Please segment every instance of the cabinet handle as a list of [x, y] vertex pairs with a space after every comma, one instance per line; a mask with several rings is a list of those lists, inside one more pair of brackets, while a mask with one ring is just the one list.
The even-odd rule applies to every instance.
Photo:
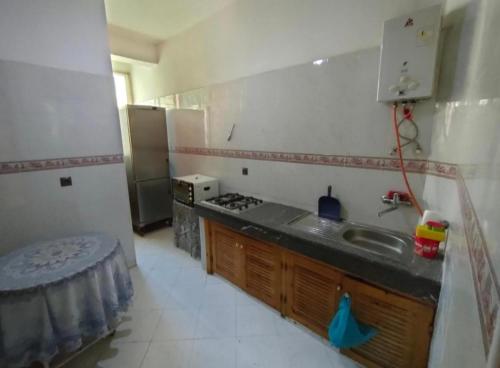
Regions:
[[342, 287], [339, 283], [339, 286], [338, 284], [336, 290], [339, 291], [343, 290], [342, 289]]

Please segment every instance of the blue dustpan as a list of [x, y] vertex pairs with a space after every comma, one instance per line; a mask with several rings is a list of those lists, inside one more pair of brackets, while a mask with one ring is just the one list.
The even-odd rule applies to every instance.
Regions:
[[341, 299], [337, 312], [328, 329], [328, 334], [331, 344], [338, 348], [343, 349], [351, 348], [359, 346], [367, 342], [377, 334], [377, 330], [369, 326], [357, 322], [351, 310], [351, 300], [348, 295], [344, 294]]

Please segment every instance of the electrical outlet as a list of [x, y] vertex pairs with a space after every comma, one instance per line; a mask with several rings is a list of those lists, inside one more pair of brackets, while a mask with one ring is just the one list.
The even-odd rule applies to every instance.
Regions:
[[70, 177], [61, 177], [60, 180], [60, 185], [61, 187], [72, 186], [72, 178]]
[[248, 168], [242, 168], [242, 175], [246, 175], [244, 176], [248, 175]]

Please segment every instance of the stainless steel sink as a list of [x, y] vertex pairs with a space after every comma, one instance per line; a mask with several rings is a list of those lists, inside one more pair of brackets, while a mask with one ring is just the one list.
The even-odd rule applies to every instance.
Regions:
[[330, 220], [321, 218], [313, 214], [308, 214], [292, 221], [287, 225], [292, 229], [323, 238], [341, 245], [355, 247], [371, 253], [396, 259], [400, 259], [407, 249], [411, 249], [411, 237], [388, 230], [352, 222], [337, 222]]
[[350, 226], [343, 231], [342, 238], [347, 242], [352, 245], [366, 249], [368, 251], [388, 256], [401, 255], [406, 244], [404, 240], [390, 233], [384, 231], [376, 230], [364, 227]]
[[321, 237], [326, 239], [333, 240], [338, 238], [338, 234], [344, 224], [330, 220], [319, 217], [313, 214], [309, 214], [306, 216], [302, 216], [290, 222], [288, 225], [289, 226], [294, 229]]

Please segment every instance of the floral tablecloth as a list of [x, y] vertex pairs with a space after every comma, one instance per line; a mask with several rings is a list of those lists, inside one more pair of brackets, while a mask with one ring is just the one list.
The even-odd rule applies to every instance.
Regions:
[[0, 258], [0, 367], [24, 367], [35, 361], [47, 363], [58, 353], [77, 351], [85, 338], [98, 338], [109, 334], [118, 324], [121, 314], [126, 311], [132, 300], [133, 288], [123, 252], [118, 240], [112, 238], [104, 234], [94, 233], [49, 241], [40, 242], [21, 248]]

